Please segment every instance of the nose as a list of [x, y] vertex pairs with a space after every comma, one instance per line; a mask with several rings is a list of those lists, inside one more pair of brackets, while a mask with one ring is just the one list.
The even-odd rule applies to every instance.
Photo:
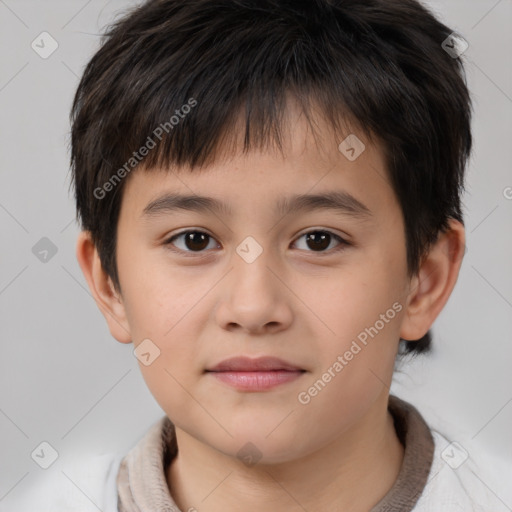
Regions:
[[238, 253], [234, 253], [231, 271], [219, 284], [220, 288], [219, 300], [216, 309], [216, 320], [223, 329], [231, 331], [241, 330], [246, 333], [259, 334], [274, 332], [278, 332], [289, 327], [292, 321], [293, 315], [291, 304], [293, 294], [286, 285], [286, 277], [282, 268], [271, 259], [265, 250], [252, 261], [244, 259]]

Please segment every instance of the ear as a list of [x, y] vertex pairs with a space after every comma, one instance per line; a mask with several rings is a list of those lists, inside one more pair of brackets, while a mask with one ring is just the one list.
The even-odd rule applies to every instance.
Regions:
[[88, 231], [83, 231], [79, 234], [76, 246], [76, 256], [83, 273], [87, 281], [92, 295], [96, 303], [106, 320], [111, 334], [115, 339], [122, 343], [129, 343], [132, 341], [124, 304], [120, 293], [115, 291], [115, 288], [111, 279], [106, 273], [103, 268], [96, 248]]
[[400, 337], [406, 340], [418, 340], [425, 335], [447, 302], [456, 283], [465, 252], [465, 230], [463, 224], [452, 218], [449, 222], [449, 229], [439, 234], [438, 238], [422, 261], [418, 274], [411, 279], [410, 287], [404, 319], [401, 326]]

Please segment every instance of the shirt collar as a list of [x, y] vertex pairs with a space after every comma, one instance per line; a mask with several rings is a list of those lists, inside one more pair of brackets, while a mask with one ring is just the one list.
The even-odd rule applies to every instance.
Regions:
[[[117, 477], [118, 507], [119, 512], [143, 512], [155, 510], [162, 512], [181, 512], [169, 492], [166, 476], [168, 466], [177, 453], [177, 447], [174, 426], [166, 415], [153, 425], [144, 436], [121, 461]], [[370, 512], [408, 512], [412, 511], [426, 485], [432, 464], [434, 449], [434, 442], [429, 428], [420, 414], [412, 405], [390, 394], [388, 408], [394, 420], [394, 424], [397, 435], [404, 448], [404, 457], [398, 477], [393, 486], [383, 498]]]

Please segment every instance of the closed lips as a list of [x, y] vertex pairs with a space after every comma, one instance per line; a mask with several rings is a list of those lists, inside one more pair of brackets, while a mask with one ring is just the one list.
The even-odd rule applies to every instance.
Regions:
[[262, 357], [254, 359], [246, 357], [236, 357], [225, 360], [206, 370], [208, 372], [264, 372], [279, 371], [304, 372], [305, 370], [293, 364], [278, 358], [272, 357]]

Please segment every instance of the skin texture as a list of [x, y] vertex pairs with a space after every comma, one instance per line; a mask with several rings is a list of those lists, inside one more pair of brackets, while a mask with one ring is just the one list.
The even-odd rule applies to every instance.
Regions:
[[[338, 149], [339, 140], [318, 120], [321, 144], [316, 143], [302, 115], [290, 108], [283, 154], [272, 150], [234, 153], [200, 170], [172, 169], [133, 172], [125, 186], [118, 227], [117, 258], [122, 293], [115, 292], [87, 232], [81, 232], [77, 245], [77, 259], [114, 338], [123, 343], [138, 344], [149, 337], [161, 353], [149, 366], [138, 364], [150, 390], [176, 427], [179, 453], [166, 474], [173, 497], [183, 511], [193, 507], [202, 512], [234, 510], [258, 511], [270, 508], [292, 511], [348, 510], [366, 512], [388, 492], [397, 478], [404, 452], [396, 436], [387, 403], [399, 338], [418, 339], [425, 334], [448, 300], [456, 281], [464, 253], [464, 227], [452, 220], [448, 232], [439, 236], [416, 277], [407, 277], [404, 225], [400, 208], [389, 182], [380, 148], [359, 135], [367, 149], [352, 163]], [[298, 379], [264, 392], [244, 392], [231, 388], [204, 371], [224, 359], [238, 355], [279, 357], [306, 370]], [[348, 191], [373, 212], [367, 220], [325, 210], [287, 215], [273, 215], [276, 199], [296, 194], [319, 193], [335, 190]], [[143, 208], [164, 192], [193, 193], [222, 199], [232, 207], [233, 215], [180, 211], [144, 219]], [[305, 405], [298, 400], [299, 393], [306, 391], [349, 349], [354, 339], [397, 303], [402, 307], [348, 363]], [[183, 236], [174, 240], [175, 253], [165, 241], [185, 228], [209, 234], [202, 253], [192, 252]], [[317, 230], [330, 231], [351, 243], [335, 253], [339, 243], [334, 237], [322, 253], [302, 235]], [[250, 264], [235, 251], [248, 235], [254, 238], [264, 251]], [[250, 441], [261, 458], [256, 465], [245, 465], [236, 455]]]

